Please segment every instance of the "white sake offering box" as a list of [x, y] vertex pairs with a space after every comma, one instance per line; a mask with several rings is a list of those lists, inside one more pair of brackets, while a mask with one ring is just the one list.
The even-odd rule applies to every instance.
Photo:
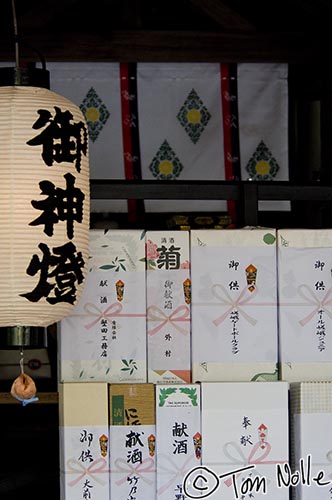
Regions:
[[119, 500], [156, 500], [156, 436], [155, 413], [155, 388], [153, 384], [111, 384], [109, 388], [110, 416], [110, 497]]
[[281, 379], [291, 382], [331, 380], [332, 364], [332, 230], [292, 229], [279, 229], [278, 234], [278, 277], [279, 299], [279, 331], [281, 374]]
[[60, 446], [60, 486], [61, 500], [81, 500], [87, 498], [93, 500], [109, 500], [109, 454], [108, 399], [108, 387], [106, 383], [97, 382], [75, 383], [59, 383], [59, 424]]
[[292, 470], [294, 478], [298, 478], [297, 484], [294, 488], [294, 500], [330, 500], [332, 496], [332, 444], [330, 427], [332, 419], [332, 382], [295, 382], [290, 384], [291, 435], [292, 453]]
[[92, 380], [113, 383], [145, 383], [147, 378], [146, 347], [146, 296], [145, 251], [145, 233], [139, 230], [120, 230], [114, 229], [106, 230], [92, 229], [90, 233], [90, 257], [88, 263], [88, 271], [85, 286], [81, 297], [71, 314], [60, 322], [59, 372], [61, 381], [83, 381]]
[[[246, 498], [277, 500], [289, 500], [289, 487], [278, 487], [277, 476], [279, 463], [282, 468], [289, 461], [288, 402], [288, 383], [275, 381], [262, 383], [252, 382], [205, 382], [201, 384], [202, 412], [202, 462], [205, 492], [213, 500], [221, 499], [230, 500]], [[193, 473], [190, 482], [195, 483]]]
[[249, 228], [226, 230], [191, 230], [192, 324], [192, 381], [268, 381], [277, 380], [277, 289], [276, 266], [276, 233], [274, 229]]
[[189, 248], [189, 231], [146, 231], [147, 288], [148, 377], [148, 381], [152, 383], [191, 383], [191, 367], [190, 308], [191, 294]]
[[200, 397], [200, 384], [176, 384], [172, 385], [156, 385], [156, 415], [157, 487], [157, 500], [184, 500], [190, 498], [184, 493], [183, 482], [190, 471], [201, 464], [201, 451], [202, 447], [201, 432]]

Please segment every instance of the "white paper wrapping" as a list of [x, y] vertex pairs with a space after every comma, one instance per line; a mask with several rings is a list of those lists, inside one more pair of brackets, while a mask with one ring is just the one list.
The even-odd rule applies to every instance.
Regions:
[[191, 383], [191, 315], [190, 308], [191, 294], [189, 248], [189, 231], [147, 231], [146, 236], [147, 280], [147, 329], [148, 361], [148, 381], [154, 383]]
[[156, 496], [156, 472], [155, 455], [151, 456], [148, 446], [148, 437], [155, 434], [155, 425], [138, 425], [134, 426], [126, 425], [112, 425], [110, 428], [110, 446], [112, 451], [110, 461], [110, 487], [111, 497], [116, 498], [120, 500], [130, 498], [130, 494], [138, 500], [155, 500]]
[[[331, 496], [332, 478], [332, 447], [329, 438], [329, 431], [332, 414], [332, 382], [303, 382], [303, 383], [290, 383], [291, 432], [292, 454], [292, 464], [293, 470], [301, 471], [301, 468], [305, 470], [304, 478], [294, 490], [294, 500], [310, 500], [314, 498], [329, 500]], [[323, 474], [320, 483], [328, 483], [320, 487], [313, 478], [318, 476], [321, 470]]]
[[[276, 272], [276, 244], [275, 229], [241, 229], [243, 230], [221, 231], [215, 230], [205, 231], [191, 230], [192, 288], [192, 349], [193, 381], [227, 381], [272, 380], [277, 378], [276, 364], [277, 360], [277, 295]], [[253, 282], [248, 271], [252, 266]]]
[[187, 473], [193, 468], [201, 464], [201, 444], [200, 403], [200, 386], [196, 384], [179, 385], [175, 386], [156, 385], [156, 425], [157, 479], [157, 499], [161, 500], [173, 498], [185, 498], [182, 483]]
[[68, 383], [59, 385], [59, 426], [60, 454], [60, 500], [80, 500], [85, 497], [94, 500], [109, 500], [109, 445], [108, 422], [107, 383]]
[[332, 279], [331, 275], [332, 261], [331, 253], [332, 241], [332, 230], [293, 230], [279, 229], [278, 234], [278, 277], [279, 299], [279, 327], [281, 370], [281, 375], [284, 380], [292, 381], [329, 380], [331, 371], [332, 355], [332, 344], [330, 336], [330, 331], [332, 327], [332, 310], [331, 305]]
[[[202, 383], [202, 429], [203, 443], [202, 454], [202, 464], [218, 476], [248, 466], [255, 465], [253, 469], [233, 475], [229, 474], [218, 481], [209, 473], [206, 477], [208, 481], [206, 485], [211, 493], [209, 498], [214, 499], [221, 498], [229, 500], [242, 497], [241, 484], [248, 477], [254, 478], [259, 477], [266, 477], [266, 494], [251, 491], [255, 498], [268, 498], [272, 500], [289, 499], [289, 488], [277, 488], [276, 477], [276, 470], [277, 464], [283, 464], [288, 462], [288, 384], [283, 382], [269, 382], [262, 384], [244, 382], [232, 383]], [[249, 497], [250, 491], [246, 491], [244, 498]], [[213, 486], [217, 486], [215, 492], [211, 491]], [[233, 483], [236, 483], [238, 497]]]
[[86, 285], [82, 296], [73, 313], [62, 321], [60, 327], [60, 380], [71, 381], [80, 381], [93, 380], [123, 383], [146, 382], [146, 289], [145, 266], [145, 241], [144, 232], [137, 230], [90, 230], [91, 238], [89, 268]]

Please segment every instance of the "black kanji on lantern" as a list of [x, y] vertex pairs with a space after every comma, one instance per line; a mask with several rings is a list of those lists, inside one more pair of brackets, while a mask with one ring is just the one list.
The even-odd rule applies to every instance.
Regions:
[[83, 218], [83, 203], [85, 196], [83, 192], [75, 186], [75, 177], [68, 172], [64, 177], [66, 181], [66, 189], [58, 188], [50, 181], [44, 180], [39, 183], [41, 194], [48, 196], [43, 200], [39, 201], [33, 200], [31, 202], [32, 206], [37, 209], [44, 212], [29, 224], [30, 226], [44, 225], [44, 232], [49, 236], [53, 235], [54, 224], [60, 221], [67, 221], [67, 235], [70, 240], [74, 235], [74, 221], [81, 223]]
[[33, 129], [45, 128], [41, 133], [28, 141], [27, 144], [31, 146], [42, 145], [43, 147], [42, 158], [47, 166], [52, 166], [54, 162], [59, 163], [64, 162], [75, 163], [75, 168], [79, 173], [81, 169], [81, 160], [82, 154], [86, 156], [88, 145], [88, 140], [87, 129], [83, 121], [71, 123], [73, 119], [72, 113], [68, 110], [62, 111], [59, 107], [55, 106], [55, 113], [54, 117], [49, 110], [42, 109], [38, 110], [39, 117], [33, 125]]
[[[41, 260], [37, 254], [34, 254], [26, 271], [28, 275], [34, 276], [39, 272], [40, 274], [38, 283], [32, 291], [21, 295], [32, 302], [38, 302], [43, 296], [51, 304], [55, 304], [59, 302], [67, 302], [73, 305], [76, 299], [76, 282], [79, 284], [83, 282], [84, 277], [81, 270], [84, 266], [84, 260], [81, 252], [77, 252], [76, 247], [71, 241], [63, 245], [53, 248], [53, 254], [51, 254], [49, 247], [41, 242], [38, 246], [44, 255]], [[53, 296], [49, 297], [51, 292], [53, 292]]]

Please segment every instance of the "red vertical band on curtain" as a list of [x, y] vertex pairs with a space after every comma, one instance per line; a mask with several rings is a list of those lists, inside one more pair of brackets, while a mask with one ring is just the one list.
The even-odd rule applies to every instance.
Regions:
[[[239, 138], [238, 113], [237, 77], [237, 64], [220, 64], [221, 82], [221, 86], [223, 125], [224, 154], [225, 176], [226, 180], [240, 180], [240, 161]], [[228, 200], [227, 207], [233, 223], [236, 223], [237, 217], [236, 203], [235, 200]]]
[[[142, 177], [141, 172], [141, 163], [139, 139], [138, 107], [137, 102], [137, 67], [136, 63], [120, 63], [120, 70], [121, 105], [122, 115], [122, 124], [123, 146], [125, 177], [128, 180], [138, 179], [139, 181]], [[144, 211], [144, 202], [141, 200], [128, 200], [128, 219], [131, 223], [137, 221], [139, 213]]]

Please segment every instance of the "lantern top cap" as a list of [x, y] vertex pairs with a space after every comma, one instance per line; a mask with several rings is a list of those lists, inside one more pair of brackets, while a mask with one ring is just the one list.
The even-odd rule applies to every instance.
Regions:
[[0, 69], [0, 86], [24, 85], [47, 88], [48, 90], [50, 87], [50, 82], [49, 73], [46, 69], [45, 60], [43, 55], [38, 50], [31, 47], [30, 48], [39, 55], [42, 68], [36, 68], [34, 63], [29, 63], [23, 66], [20, 63], [20, 42], [23, 41], [18, 32], [18, 24], [17, 20], [15, 0], [11, 0], [12, 16], [14, 35], [15, 61], [15, 66], [10, 68], [4, 68]]
[[50, 78], [49, 71], [43, 68], [28, 67], [24, 68], [18, 67], [5, 67], [0, 69], [0, 86], [11, 86], [15, 85], [24, 86], [31, 86], [44, 88], [49, 89], [50, 87]]

